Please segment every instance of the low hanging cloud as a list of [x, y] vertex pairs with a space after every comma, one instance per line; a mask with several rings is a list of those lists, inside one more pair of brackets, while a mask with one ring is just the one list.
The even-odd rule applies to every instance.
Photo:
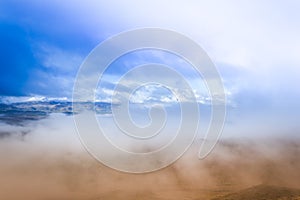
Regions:
[[131, 199], [137, 197], [145, 199], [163, 199], [168, 197], [168, 199], [189, 198], [209, 199], [255, 185], [261, 184], [300, 188], [299, 158], [300, 146], [299, 140], [288, 138], [273, 139], [267, 138], [262, 140], [256, 139], [225, 139], [220, 141], [212, 153], [203, 160], [197, 160], [198, 145], [203, 141], [198, 140], [192, 148], [180, 159], [175, 164], [156, 172], [137, 175], [119, 172], [104, 166], [95, 160], [85, 151], [78, 138], [73, 123], [72, 117], [57, 114], [43, 120], [30, 122], [24, 127], [1, 124], [1, 132], [10, 133], [0, 138], [0, 174], [1, 178], [0, 183], [1, 188], [0, 197], [6, 199], [18, 199], [22, 198], [33, 199], [95, 199], [99, 198], [112, 199]]

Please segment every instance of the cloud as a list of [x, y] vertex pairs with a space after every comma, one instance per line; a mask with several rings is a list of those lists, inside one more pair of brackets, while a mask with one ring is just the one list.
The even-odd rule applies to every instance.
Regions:
[[[300, 142], [298, 138], [290, 138], [283, 135], [278, 139], [273, 137], [267, 140], [253, 139], [225, 139], [220, 141], [212, 153], [204, 160], [197, 159], [197, 153], [199, 141], [177, 161], [172, 165], [156, 172], [137, 175], [136, 174], [122, 173], [111, 169], [98, 162], [86, 152], [77, 135], [72, 117], [67, 117], [60, 115], [54, 115], [49, 118], [31, 123], [26, 127], [18, 127], [1, 124], [1, 131], [6, 131], [8, 135], [0, 139], [0, 156], [5, 162], [0, 162], [1, 187], [0, 196], [9, 199], [33, 199], [37, 196], [41, 199], [59, 199], [63, 197], [71, 199], [88, 199], [103, 198], [124, 199], [124, 195], [132, 200], [137, 197], [153, 199], [163, 199], [167, 196], [173, 199], [181, 199], [193, 197], [197, 198], [201, 195], [220, 195], [219, 191], [215, 194], [216, 188], [223, 186], [229, 190], [242, 188], [263, 183], [282, 186], [299, 187], [300, 168], [299, 157]], [[149, 146], [145, 151], [156, 150], [155, 146]], [[137, 145], [128, 145], [135, 150]], [[155, 163], [161, 158], [154, 158]], [[152, 193], [146, 193], [150, 188]], [[26, 136], [21, 134], [26, 131]], [[162, 188], [167, 188], [162, 192]]]
[[177, 102], [177, 101], [176, 97], [172, 94], [172, 91], [170, 91], [166, 88], [159, 85], [149, 84], [151, 85], [146, 85], [142, 87], [135, 91], [134, 92], [131, 96], [130, 101], [133, 103], [153, 104], [154, 103], [173, 103]]
[[[33, 94], [57, 96], [70, 96], [72, 91], [74, 78], [81, 61], [98, 43], [111, 36], [125, 30], [144, 27], [159, 27], [174, 30], [186, 35], [200, 44], [216, 64], [219, 70], [226, 88], [230, 104], [246, 113], [253, 110], [259, 110], [265, 106], [269, 108], [265, 113], [270, 113], [275, 109], [288, 110], [294, 114], [299, 106], [297, 100], [300, 96], [298, 87], [300, 41], [299, 2], [293, 1], [278, 2], [266, 1], [237, 2], [233, 1], [220, 2], [216, 1], [191, 1], [187, 2], [177, 1], [108, 1], [46, 1], [40, 2], [32, 0], [28, 1], [1, 1], [1, 38], [4, 42], [1, 50], [2, 56], [1, 65], [0, 94], [5, 95], [24, 95]], [[206, 88], [197, 74], [190, 71], [190, 66], [174, 56], [161, 52], [155, 51], [133, 55], [115, 62], [111, 69], [107, 71], [108, 80], [114, 84], [118, 79], [119, 75], [126, 72], [133, 66], [149, 62], [160, 62], [173, 66], [187, 76], [195, 92], [196, 96], [200, 96], [199, 101], [203, 103], [208, 101]], [[104, 96], [108, 91], [103, 91]]]
[[72, 89], [73, 81], [77, 70], [82, 61], [82, 59], [97, 43], [94, 39], [87, 35], [84, 28], [78, 29], [80, 23], [76, 20], [71, 19], [74, 13], [71, 16], [60, 7], [47, 1], [42, 4], [34, 1], [10, 1], [0, 3], [1, 10], [0, 23], [1, 29], [0, 33], [1, 47], [1, 59], [0, 78], [1, 82], [0, 95], [28, 95], [32, 94], [54, 96], [61, 96], [63, 91], [69, 95]]

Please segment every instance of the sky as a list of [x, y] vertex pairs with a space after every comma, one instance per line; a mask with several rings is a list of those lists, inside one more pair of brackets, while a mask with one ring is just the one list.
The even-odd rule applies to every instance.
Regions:
[[[272, 124], [283, 123], [287, 131], [292, 131], [299, 128], [298, 123], [300, 107], [299, 77], [300, 73], [300, 22], [300, 1], [232, 1], [181, 1], [171, 0], [161, 1], [155, 0], [149, 1], [127, 0], [123, 1], [69, 0], [64, 1], [50, 0], [41, 1], [29, 0], [5, 0], [0, 2], [0, 96], [5, 97], [44, 96], [48, 97], [71, 98], [73, 85], [79, 67], [91, 50], [97, 45], [108, 38], [123, 31], [147, 27], [155, 27], [173, 30], [183, 34], [200, 44], [214, 62], [223, 80], [227, 96], [227, 102], [229, 110], [228, 124], [239, 124], [248, 123], [251, 129], [251, 120], [267, 123], [269, 128]], [[148, 62], [161, 62], [172, 65], [188, 77], [191, 84], [200, 103], [205, 103], [206, 93], [200, 78], [196, 77], [190, 66], [181, 62], [174, 63], [174, 55], [170, 55], [163, 52], [139, 52], [116, 61], [105, 74], [105, 87], [99, 92], [101, 100], [106, 100], [118, 78], [123, 73], [135, 65]], [[139, 92], [137, 96], [142, 97], [152, 95], [150, 87]], [[169, 101], [173, 98], [166, 91], [166, 98], [154, 99], [156, 101], [163, 99]], [[161, 90], [156, 98], [162, 97]]]

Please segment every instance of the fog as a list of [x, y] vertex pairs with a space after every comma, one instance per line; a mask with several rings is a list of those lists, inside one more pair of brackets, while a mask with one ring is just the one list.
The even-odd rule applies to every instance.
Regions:
[[75, 129], [72, 117], [56, 114], [42, 120], [28, 122], [23, 126], [17, 126], [1, 124], [0, 138], [0, 195], [1, 199], [116, 199], [181, 199], [185, 198], [192, 199], [205, 199], [255, 185], [262, 184], [278, 185], [289, 187], [300, 188], [300, 162], [299, 158], [300, 148], [300, 140], [293, 138], [288, 138], [283, 136], [260, 138], [224, 138], [219, 141], [215, 149], [203, 161], [197, 158], [199, 144], [203, 141], [198, 139], [190, 149], [176, 162], [170, 166], [156, 172], [141, 174], [132, 174], [116, 171], [103, 165], [96, 160], [85, 150], [78, 137]]

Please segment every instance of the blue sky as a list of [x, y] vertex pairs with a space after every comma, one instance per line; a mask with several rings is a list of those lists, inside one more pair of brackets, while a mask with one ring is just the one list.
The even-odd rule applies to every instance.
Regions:
[[[128, 1], [62, 1], [6, 0], [0, 2], [0, 77], [0, 96], [29, 96], [70, 97], [75, 77], [80, 65], [91, 50], [104, 39], [125, 30], [144, 27], [157, 27], [169, 29], [183, 33], [197, 42], [204, 48], [215, 63], [223, 79], [228, 97], [228, 102], [234, 111], [236, 119], [242, 116], [259, 116], [267, 114], [280, 120], [283, 118], [293, 124], [298, 117], [300, 92], [299, 87], [300, 63], [300, 22], [300, 1], [222, 1], [140, 1], [136, 0]], [[150, 53], [145, 56], [130, 56], [118, 62], [108, 71], [107, 76], [109, 80], [113, 80], [123, 72], [127, 65], [152, 61], [163, 61], [167, 63], [173, 55], [155, 54]], [[200, 81], [189, 73], [189, 67], [177, 64], [178, 69], [189, 76], [194, 88], [202, 88]], [[112, 88], [113, 84], [107, 83], [108, 90]]]

